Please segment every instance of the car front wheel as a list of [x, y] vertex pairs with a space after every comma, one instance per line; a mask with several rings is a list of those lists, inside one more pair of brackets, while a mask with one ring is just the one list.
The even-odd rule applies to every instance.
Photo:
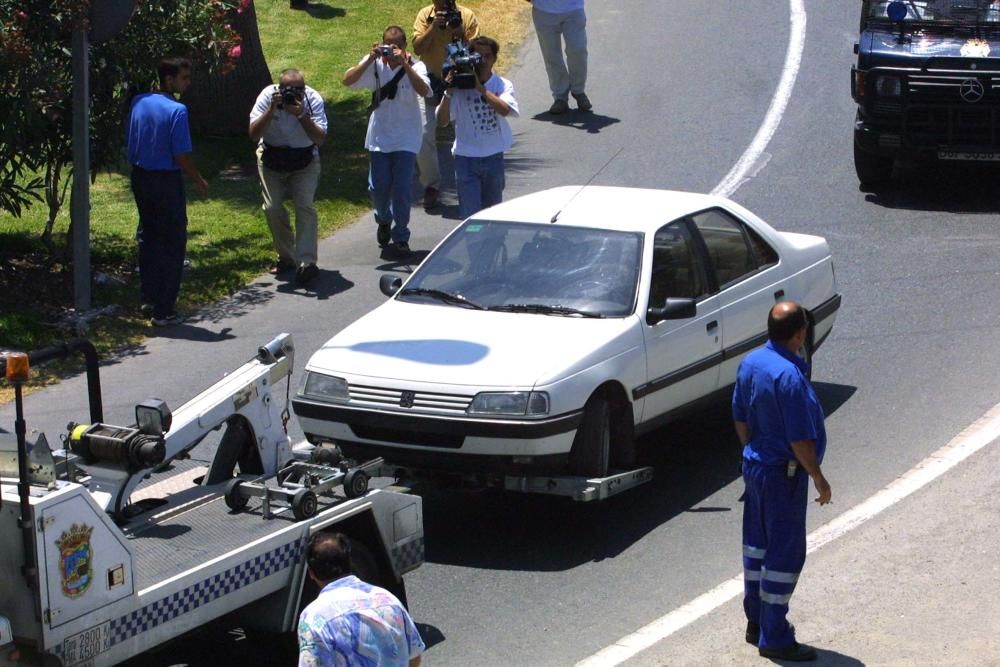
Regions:
[[570, 454], [570, 470], [572, 474], [590, 477], [604, 477], [608, 474], [611, 433], [611, 413], [610, 406], [606, 398], [600, 395], [594, 395], [586, 403], [582, 420], [577, 432]]
[[867, 152], [860, 148], [855, 143], [854, 148], [854, 162], [857, 176], [861, 186], [865, 189], [889, 184], [892, 176], [893, 163], [892, 159]]

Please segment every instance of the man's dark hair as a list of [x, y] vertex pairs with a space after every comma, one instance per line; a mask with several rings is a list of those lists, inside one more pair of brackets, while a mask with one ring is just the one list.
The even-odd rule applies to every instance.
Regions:
[[333, 581], [351, 573], [350, 543], [347, 537], [340, 533], [332, 532], [323, 532], [315, 534], [310, 540], [306, 552], [307, 565], [317, 578], [325, 582]]
[[161, 87], [165, 86], [167, 77], [174, 77], [178, 75], [181, 70], [192, 70], [192, 64], [189, 59], [180, 57], [168, 57], [161, 60], [158, 67], [158, 76]]
[[398, 36], [401, 37], [405, 45], [406, 41], [406, 35], [404, 30], [400, 26], [394, 25], [389, 25], [383, 32], [382, 38], [384, 43], [391, 39]]
[[470, 44], [473, 48], [480, 45], [484, 45], [489, 47], [494, 57], [498, 55], [500, 48], [497, 41], [489, 37], [484, 36], [480, 36], [473, 39]]
[[783, 343], [788, 341], [807, 325], [805, 310], [797, 304], [789, 302], [789, 307], [779, 308], [777, 303], [771, 310], [768, 317], [768, 335], [771, 340], [779, 343]]

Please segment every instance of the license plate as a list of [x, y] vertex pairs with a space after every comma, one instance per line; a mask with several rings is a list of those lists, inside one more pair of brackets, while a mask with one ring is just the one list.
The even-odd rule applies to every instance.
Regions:
[[989, 162], [1000, 161], [1000, 152], [957, 151], [947, 150], [939, 150], [937, 154], [939, 159], [943, 160], [966, 161], [985, 161]]
[[87, 665], [92, 663], [94, 657], [108, 650], [111, 645], [110, 621], [101, 624], [79, 633], [64, 640], [63, 645], [63, 664], [67, 667]]

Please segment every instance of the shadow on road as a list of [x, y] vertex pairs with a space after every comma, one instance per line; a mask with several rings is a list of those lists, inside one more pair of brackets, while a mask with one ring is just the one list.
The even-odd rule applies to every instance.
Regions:
[[[638, 441], [639, 464], [655, 467], [654, 481], [599, 503], [577, 503], [566, 498], [508, 493], [499, 490], [471, 491], [441, 489], [423, 493], [426, 548], [426, 561], [466, 567], [522, 571], [563, 571], [584, 563], [616, 557], [648, 533], [681, 513], [708, 513], [738, 511], [740, 506], [702, 506], [702, 502], [741, 477], [741, 447], [733, 430], [728, 400], [721, 398], [704, 409], [646, 435]], [[853, 387], [828, 383], [815, 383], [828, 416], [841, 407], [857, 390]]]
[[1000, 165], [972, 164], [938, 164], [909, 168], [899, 173], [893, 184], [873, 190], [865, 196], [866, 201], [885, 208], [958, 213], [995, 213], [1000, 211], [1000, 191], [995, 187], [1000, 175]]

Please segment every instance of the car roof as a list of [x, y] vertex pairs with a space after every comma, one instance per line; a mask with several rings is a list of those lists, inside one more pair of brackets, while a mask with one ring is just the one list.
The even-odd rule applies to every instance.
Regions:
[[559, 213], [555, 224], [574, 226], [645, 232], [653, 232], [667, 222], [704, 209], [725, 204], [726, 200], [720, 197], [688, 192], [653, 189], [593, 185], [587, 186], [560, 186], [511, 199], [477, 213], [471, 219], [493, 220], [545, 224], [551, 224], [553, 216]]

